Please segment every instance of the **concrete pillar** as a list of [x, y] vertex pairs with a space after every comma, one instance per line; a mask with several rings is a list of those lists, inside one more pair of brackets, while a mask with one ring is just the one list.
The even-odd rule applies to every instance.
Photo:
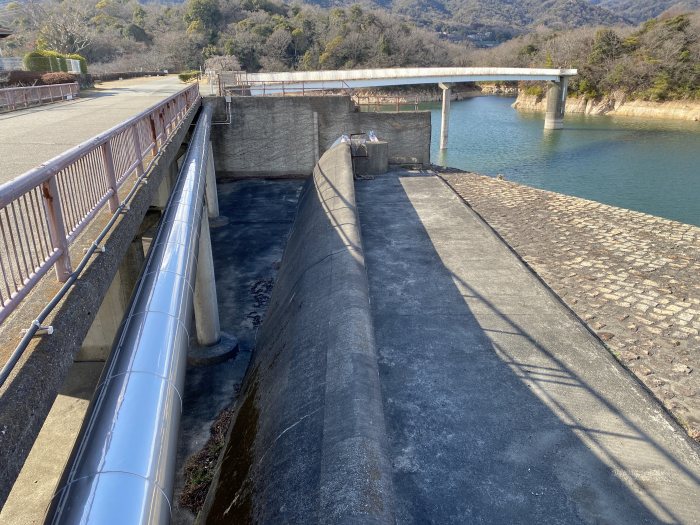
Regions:
[[217, 344], [221, 338], [216, 287], [209, 224], [207, 218], [203, 217], [201, 223], [198, 258], [194, 294], [194, 310], [197, 339], [198, 344], [202, 346], [211, 346]]
[[105, 361], [109, 355], [116, 334], [128, 306], [132, 294], [145, 261], [143, 244], [141, 238], [135, 238], [131, 243], [111, 284], [97, 312], [78, 354], [75, 359], [76, 362], [91, 361]]
[[213, 219], [219, 216], [219, 208], [217, 191], [215, 169], [214, 163], [213, 150], [210, 142], [208, 146], [208, 157], [206, 169], [206, 200], [208, 213], [208, 217]]
[[168, 169], [162, 179], [157, 192], [153, 199], [151, 207], [161, 210], [165, 209], [173, 187], [177, 179], [178, 171], [177, 165], [174, 160], [168, 167]]
[[563, 129], [563, 123], [568, 86], [568, 77], [561, 77], [559, 82], [549, 82], [547, 93], [546, 104], [545, 129], [550, 130]]
[[443, 90], [442, 103], [441, 128], [440, 141], [440, 149], [442, 150], [447, 149], [448, 141], [449, 119], [451, 96], [451, 90], [452, 84], [439, 83], [439, 87]]

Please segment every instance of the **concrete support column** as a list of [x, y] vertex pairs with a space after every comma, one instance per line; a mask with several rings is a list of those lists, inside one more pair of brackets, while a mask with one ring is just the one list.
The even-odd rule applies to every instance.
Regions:
[[173, 187], [177, 180], [178, 172], [177, 163], [174, 161], [169, 165], [166, 173], [163, 177], [157, 192], [153, 199], [151, 206], [160, 210], [164, 210], [167, 205]]
[[136, 285], [145, 261], [142, 239], [138, 237], [132, 241], [110, 286], [97, 312], [78, 354], [75, 359], [76, 362], [89, 361], [105, 361], [109, 355], [115, 337], [123, 317], [128, 307], [131, 295]]
[[559, 82], [549, 82], [547, 93], [546, 104], [545, 129], [550, 130], [563, 129], [563, 123], [568, 86], [568, 77], [561, 77]]
[[206, 170], [206, 198], [208, 214], [208, 218], [217, 218], [219, 215], [219, 208], [217, 191], [215, 170], [213, 152], [211, 141], [208, 146], [208, 156]]
[[201, 223], [201, 228], [199, 242], [199, 249], [194, 294], [194, 310], [197, 339], [198, 344], [205, 347], [216, 345], [221, 338], [217, 296], [215, 280], [211, 240], [208, 220], [203, 216]]
[[451, 96], [451, 90], [452, 84], [440, 83], [439, 86], [443, 91], [442, 102], [441, 127], [440, 140], [440, 149], [442, 150], [447, 149], [448, 141], [449, 119]]

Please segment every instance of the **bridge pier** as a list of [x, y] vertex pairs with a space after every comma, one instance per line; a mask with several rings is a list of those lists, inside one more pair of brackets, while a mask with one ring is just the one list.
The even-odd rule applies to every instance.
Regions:
[[548, 86], [546, 102], [546, 112], [544, 129], [549, 130], [555, 130], [562, 129], [568, 88], [568, 77], [560, 77], [559, 82], [549, 81]]
[[443, 150], [447, 149], [448, 141], [449, 121], [449, 117], [451, 97], [451, 88], [454, 84], [446, 83], [440, 83], [439, 86], [442, 90], [442, 107], [441, 122], [440, 145], [440, 149]]
[[197, 340], [198, 344], [205, 347], [215, 345], [220, 341], [221, 337], [214, 269], [210, 232], [208, 221], [203, 218], [200, 232], [198, 253], [197, 270], [194, 291], [194, 311]]
[[211, 141], [207, 145], [205, 172], [205, 208], [202, 212], [207, 215], [202, 217], [200, 229], [197, 270], [194, 288], [194, 311], [197, 346], [188, 352], [188, 361], [192, 366], [212, 364], [226, 360], [238, 351], [238, 341], [234, 336], [222, 331], [220, 325], [210, 229], [228, 224], [228, 218], [220, 215], [217, 191], [213, 151]]
[[205, 197], [207, 205], [208, 217], [212, 219], [219, 217], [219, 208], [215, 172], [213, 152], [211, 142], [209, 142], [207, 155]]
[[77, 362], [90, 361], [95, 362], [106, 361], [112, 348], [114, 338], [118, 331], [122, 319], [129, 305], [131, 295], [136, 285], [145, 260], [144, 248], [141, 237], [136, 236], [131, 242], [97, 312], [78, 353], [73, 361]]

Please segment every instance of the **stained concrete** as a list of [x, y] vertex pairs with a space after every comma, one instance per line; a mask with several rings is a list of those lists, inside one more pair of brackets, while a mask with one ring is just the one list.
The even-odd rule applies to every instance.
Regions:
[[255, 344], [255, 337], [268, 305], [284, 248], [296, 214], [297, 203], [304, 181], [297, 179], [277, 180], [273, 181], [257, 179], [218, 184], [219, 212], [230, 219], [227, 225], [211, 230], [220, 321], [222, 329], [235, 335], [239, 341], [239, 352], [232, 360], [209, 366], [188, 367], [183, 400], [184, 404], [178, 452], [176, 485], [173, 507], [173, 525], [187, 525], [193, 523], [194, 517], [190, 511], [180, 506], [179, 497], [184, 484], [183, 471], [187, 458], [201, 449], [208, 439], [210, 426], [221, 411], [235, 403]]
[[0, 512], [0, 522], [15, 525], [38, 525], [44, 522], [45, 513], [52, 499], [65, 466], [69, 458], [86, 412], [104, 365], [102, 361], [77, 363], [72, 366], [46, 418], [37, 438], [7, 499]]
[[[274, 97], [233, 97], [231, 104], [233, 116], [231, 124], [215, 125], [212, 129], [212, 142], [216, 153], [216, 169], [218, 178], [309, 176], [321, 155], [327, 151], [342, 134], [365, 133], [372, 130], [389, 144], [388, 161], [394, 164], [428, 164], [430, 160], [430, 143], [431, 125], [430, 112], [393, 112], [370, 113], [357, 111], [349, 96], [298, 96], [290, 97], [278, 96]], [[210, 97], [216, 106], [215, 120], [226, 121], [224, 97]]]
[[700, 459], [697, 448], [649, 395], [487, 227], [441, 180], [433, 176], [398, 172], [357, 183], [357, 198], [368, 273], [383, 403], [389, 442], [398, 523], [599, 523], [622, 524], [665, 523], [700, 523]]
[[237, 412], [200, 523], [393, 523], [394, 507], [377, 370], [376, 350], [371, 322], [366, 274], [357, 220], [350, 148], [342, 143], [324, 154], [301, 195], [295, 224], [286, 247], [268, 311], [257, 338], [256, 347], [237, 408]]

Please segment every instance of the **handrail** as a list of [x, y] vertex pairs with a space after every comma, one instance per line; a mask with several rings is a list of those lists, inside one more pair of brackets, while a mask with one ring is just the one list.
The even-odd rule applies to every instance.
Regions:
[[176, 184], [150, 251], [145, 267], [115, 342], [81, 432], [50, 507], [45, 523], [92, 525], [166, 523], [170, 521], [177, 441], [181, 411], [187, 349], [189, 345], [188, 329], [193, 315], [194, 289], [198, 269], [200, 228], [207, 217], [204, 207], [205, 185], [212, 107], [208, 105], [202, 109]]
[[79, 92], [79, 86], [76, 81], [75, 83], [70, 83], [35, 86], [25, 86], [0, 89], [0, 111], [7, 110], [11, 111], [16, 110], [18, 106], [27, 107], [34, 105], [39, 105], [46, 102], [53, 102], [57, 100], [71, 99], [77, 96]]
[[4, 321], [37, 282], [54, 264], [58, 281], [65, 282], [73, 271], [68, 247], [107, 203], [113, 213], [120, 205], [119, 190], [134, 172], [139, 176], [149, 169], [157, 156], [168, 140], [176, 131], [189, 110], [199, 99], [198, 85], [193, 84], [133, 117], [12, 180], [0, 186], [0, 324]]

